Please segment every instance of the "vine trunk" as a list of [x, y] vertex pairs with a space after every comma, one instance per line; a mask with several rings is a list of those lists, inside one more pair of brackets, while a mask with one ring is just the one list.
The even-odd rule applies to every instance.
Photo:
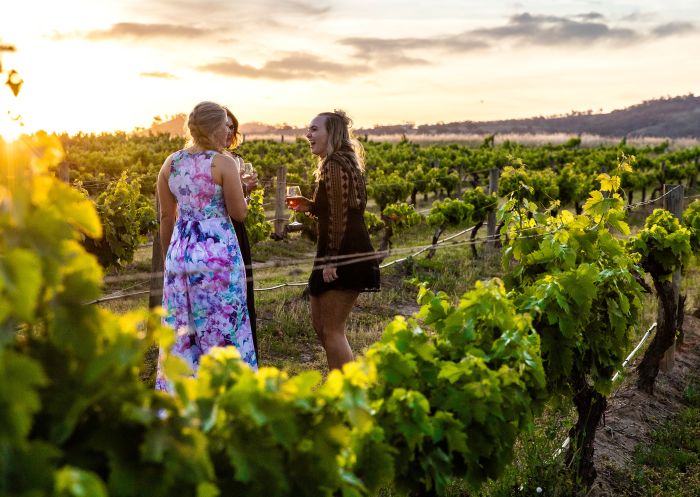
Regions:
[[566, 466], [574, 469], [577, 479], [588, 488], [592, 485], [596, 477], [596, 472], [593, 461], [595, 432], [607, 405], [607, 398], [586, 382], [585, 375], [578, 373], [575, 383], [578, 392], [574, 395], [573, 401], [577, 411], [577, 424], [570, 429], [569, 436], [571, 441], [565, 459]]
[[675, 336], [677, 319], [677, 303], [675, 297], [672, 281], [661, 281], [654, 277], [654, 286], [661, 306], [657, 331], [651, 343], [637, 369], [638, 374], [637, 387], [643, 391], [653, 395], [655, 380], [658, 374], [661, 360], [666, 352], [672, 344]]

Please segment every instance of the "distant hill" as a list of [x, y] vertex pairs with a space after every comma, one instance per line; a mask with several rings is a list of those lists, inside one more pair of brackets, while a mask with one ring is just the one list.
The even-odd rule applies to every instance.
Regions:
[[[146, 130], [142, 132], [151, 132], [155, 134], [164, 133], [176, 136], [185, 136], [187, 114], [177, 114], [164, 121], [160, 117], [155, 118], [153, 124]], [[281, 134], [292, 135], [301, 134], [305, 131], [301, 129], [296, 129], [288, 125], [273, 125], [257, 122], [241, 124], [239, 131], [244, 134], [252, 134], [256, 135], [267, 134]]]
[[[521, 133], [544, 134], [556, 133], [579, 134], [588, 134], [612, 137], [637, 137], [700, 138], [700, 98], [691, 94], [684, 96], [662, 98], [645, 101], [640, 104], [607, 113], [596, 114], [592, 111], [572, 112], [567, 115], [491, 121], [465, 121], [448, 123], [428, 124], [414, 126], [409, 124], [391, 125], [381, 125], [370, 128], [356, 130], [360, 134], [378, 135], [397, 134], [462, 134]], [[245, 134], [277, 134], [289, 136], [302, 135], [305, 130], [287, 125], [277, 126], [255, 122], [241, 124], [241, 132]], [[149, 130], [155, 133], [167, 133], [183, 136], [186, 116], [179, 114], [164, 122], [157, 120]]]
[[186, 114], [179, 114], [170, 117], [168, 120], [164, 121], [159, 117], [154, 118], [154, 121], [150, 128], [139, 133], [147, 132], [151, 132], [154, 134], [159, 134], [163, 133], [172, 135], [173, 136], [184, 136], [185, 134]]
[[431, 134], [454, 133], [462, 134], [521, 133], [545, 134], [552, 133], [588, 134], [604, 136], [620, 137], [627, 136], [681, 138], [685, 137], [700, 138], [700, 97], [696, 97], [691, 95], [650, 100], [627, 108], [606, 113], [595, 114], [591, 111], [573, 112], [564, 116], [539, 117], [493, 121], [469, 121], [413, 126], [404, 125], [380, 126], [360, 131], [375, 135], [403, 133], [408, 134]]

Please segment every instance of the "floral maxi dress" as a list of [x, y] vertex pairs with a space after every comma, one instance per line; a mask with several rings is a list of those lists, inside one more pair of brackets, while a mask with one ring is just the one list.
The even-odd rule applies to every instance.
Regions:
[[[169, 188], [176, 198], [178, 215], [166, 256], [163, 293], [164, 323], [175, 331], [177, 339], [170, 352], [186, 361], [196, 375], [201, 356], [214, 347], [234, 345], [251, 368], [258, 369], [246, 303], [246, 284], [245, 269], [236, 235], [224, 203], [222, 187], [214, 183], [211, 174], [211, 162], [217, 152], [211, 151], [192, 153], [183, 150], [174, 154], [170, 167]], [[159, 360], [156, 388], [165, 391], [171, 390]]]

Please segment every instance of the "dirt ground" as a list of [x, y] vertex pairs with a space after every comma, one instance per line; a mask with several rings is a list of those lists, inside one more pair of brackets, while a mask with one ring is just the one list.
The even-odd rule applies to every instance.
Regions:
[[[685, 336], [684, 344], [676, 348], [674, 365], [670, 371], [660, 372], [655, 385], [655, 391], [653, 397], [636, 389], [634, 366], [627, 370], [630, 372], [622, 385], [610, 398], [603, 422], [596, 434], [594, 459], [598, 477], [588, 495], [590, 497], [611, 497], [615, 495], [612, 489], [612, 467], [620, 468], [630, 461], [636, 444], [648, 441], [648, 434], [681, 409], [684, 390], [691, 380], [700, 377], [700, 319], [687, 314], [683, 325]], [[640, 360], [642, 356], [637, 356], [636, 363]]]

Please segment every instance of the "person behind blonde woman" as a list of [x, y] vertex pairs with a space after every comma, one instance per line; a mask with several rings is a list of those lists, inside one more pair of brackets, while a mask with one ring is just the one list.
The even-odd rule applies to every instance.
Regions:
[[[249, 315], [254, 346], [255, 352], [260, 365], [260, 357], [257, 339], [256, 314], [254, 300], [254, 284], [252, 266], [252, 256], [251, 247], [247, 231], [244, 222], [239, 222], [232, 218], [232, 222], [236, 233], [245, 267], [246, 273], [247, 295], [247, 307]], [[239, 122], [235, 115], [226, 106], [224, 108], [227, 114], [227, 127], [229, 131], [226, 143], [227, 150], [231, 153], [238, 163], [241, 172], [243, 174], [243, 158], [234, 151], [237, 147], [239, 143]], [[257, 174], [253, 173], [247, 177], [241, 174], [241, 179], [244, 193], [248, 194], [257, 187]]]
[[[246, 303], [245, 269], [231, 218], [241, 222], [246, 218], [247, 210], [236, 160], [224, 151], [228, 140], [227, 113], [223, 107], [213, 102], [201, 102], [190, 112], [187, 124], [191, 138], [187, 147], [172, 154], [166, 159], [158, 175], [157, 190], [160, 206], [160, 236], [164, 254], [163, 323], [173, 329], [175, 340], [171, 353], [185, 360], [196, 374], [201, 356], [216, 346], [235, 346], [248, 364], [256, 370], [257, 362]], [[159, 361], [156, 388], [160, 390], [172, 390]]]
[[289, 207], [300, 212], [307, 212], [318, 219], [319, 235], [316, 258], [309, 282], [312, 324], [326, 352], [329, 368], [335, 369], [354, 358], [345, 334], [345, 323], [361, 291], [378, 291], [380, 280], [378, 261], [371, 244], [364, 217], [367, 198], [364, 174], [363, 148], [350, 134], [351, 121], [343, 111], [321, 113], [311, 121], [307, 134], [312, 153], [320, 158], [315, 173], [317, 182], [313, 200], [303, 198], [288, 202]]

